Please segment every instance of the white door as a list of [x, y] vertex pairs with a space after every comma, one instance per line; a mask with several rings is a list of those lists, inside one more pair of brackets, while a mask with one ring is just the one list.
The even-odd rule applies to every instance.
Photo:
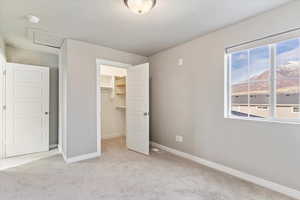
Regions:
[[134, 151], [148, 155], [149, 153], [149, 63], [142, 64], [128, 68], [127, 83], [126, 101], [127, 107], [126, 117], [127, 121], [127, 133], [126, 140], [128, 149], [134, 150]]
[[47, 151], [49, 150], [49, 68], [43, 67], [11, 63], [8, 63], [6, 69], [6, 120], [5, 155], [8, 157], [36, 152]]

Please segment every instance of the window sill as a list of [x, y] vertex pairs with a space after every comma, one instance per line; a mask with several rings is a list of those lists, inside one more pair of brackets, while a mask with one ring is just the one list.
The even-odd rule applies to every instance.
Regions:
[[226, 116], [223, 118], [227, 119], [240, 120], [246, 121], [261, 122], [274, 123], [287, 124], [300, 125], [300, 120], [285, 120], [279, 119], [281, 120], [277, 119], [260, 119], [250, 118], [246, 118], [231, 116]]

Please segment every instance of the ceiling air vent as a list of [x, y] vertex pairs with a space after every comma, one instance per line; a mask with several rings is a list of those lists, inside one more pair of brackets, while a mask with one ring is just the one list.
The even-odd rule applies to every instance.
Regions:
[[28, 38], [30, 38], [34, 44], [50, 47], [59, 49], [60, 48], [61, 48], [63, 42], [63, 38], [60, 37], [43, 30], [29, 28], [27, 34], [28, 34]]

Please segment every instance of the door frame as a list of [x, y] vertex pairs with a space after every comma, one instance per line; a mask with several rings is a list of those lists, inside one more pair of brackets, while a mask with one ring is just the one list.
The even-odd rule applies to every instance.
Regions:
[[110, 60], [102, 59], [98, 59], [97, 57], [96, 62], [96, 121], [97, 125], [96, 129], [97, 133], [97, 153], [99, 154], [103, 153], [101, 151], [101, 141], [102, 137], [101, 128], [102, 128], [101, 121], [101, 89], [100, 85], [101, 81], [101, 65], [106, 65], [114, 67], [123, 68], [127, 69], [132, 66], [134, 66], [131, 64], [123, 63]]
[[6, 61], [0, 57], [0, 83], [1, 81], [0, 88], [0, 104], [1, 108], [0, 119], [0, 126], [1, 124], [0, 131], [0, 160], [5, 158], [5, 139], [6, 131], [5, 133], [6, 127], [6, 114], [3, 106], [5, 105], [6, 98], [5, 94], [6, 95], [5, 89], [7, 88], [5, 87], [6, 81], [6, 75], [5, 77], [6, 69]]

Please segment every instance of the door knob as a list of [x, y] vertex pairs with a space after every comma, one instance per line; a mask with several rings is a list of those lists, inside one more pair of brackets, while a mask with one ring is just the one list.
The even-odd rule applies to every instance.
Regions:
[[46, 112], [45, 111], [45, 115], [48, 115], [50, 113]]
[[144, 112], [144, 116], [148, 116], [148, 112]]

